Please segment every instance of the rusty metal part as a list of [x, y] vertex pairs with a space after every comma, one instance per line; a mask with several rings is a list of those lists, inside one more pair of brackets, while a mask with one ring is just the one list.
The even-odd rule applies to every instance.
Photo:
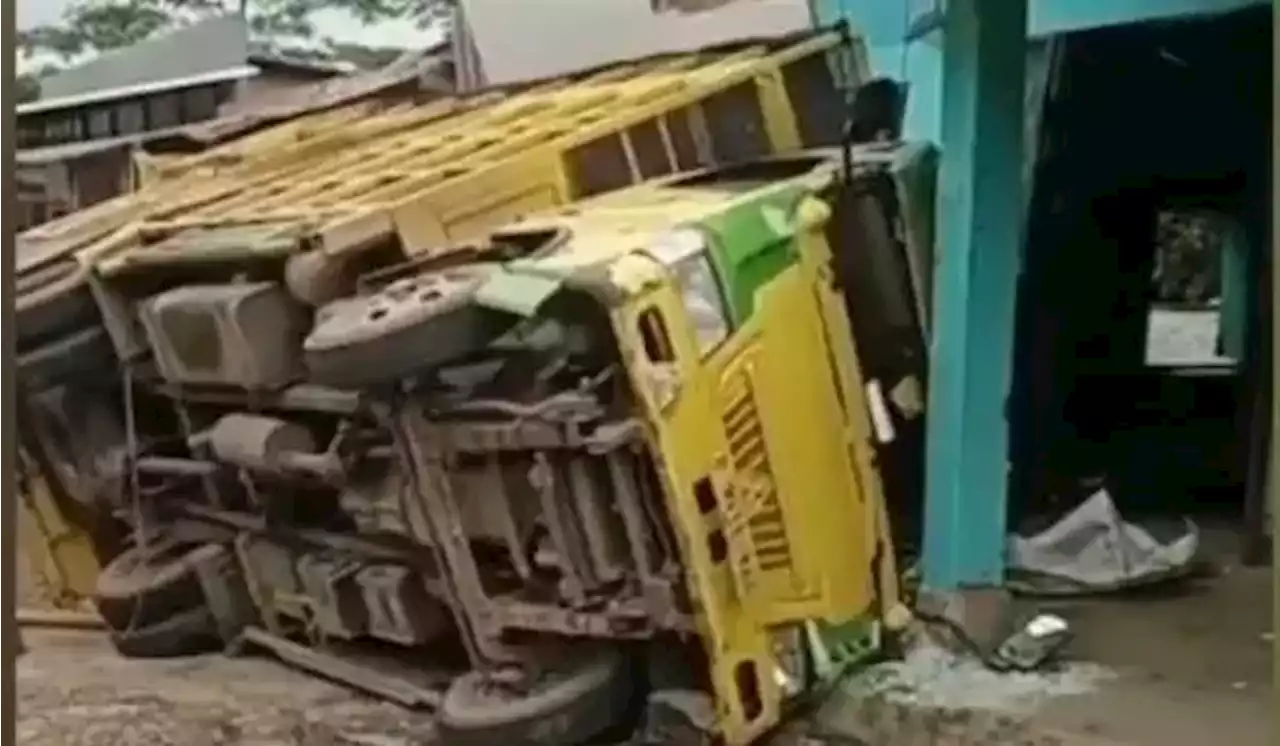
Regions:
[[597, 454], [611, 451], [637, 439], [641, 431], [638, 421], [628, 420], [585, 428], [576, 423], [560, 424], [537, 420], [510, 420], [475, 422], [465, 421], [442, 421], [437, 419], [423, 423], [423, 432], [440, 441], [448, 443], [453, 452], [489, 454], [496, 451], [527, 451], [582, 450]]
[[427, 594], [421, 582], [409, 568], [395, 565], [375, 565], [360, 569], [355, 578], [360, 587], [368, 612], [368, 634], [378, 638], [407, 645], [420, 645], [440, 636], [448, 627], [447, 612]]
[[297, 572], [307, 596], [313, 600], [311, 623], [326, 636], [350, 640], [366, 633], [369, 627], [371, 609], [363, 597], [361, 587], [355, 578], [363, 565], [359, 562], [349, 559], [310, 553], [302, 556], [297, 562]]
[[220, 638], [227, 644], [233, 643], [245, 628], [259, 623], [258, 610], [250, 593], [243, 569], [240, 565], [236, 554], [220, 544], [209, 544], [197, 550], [188, 558], [194, 567], [203, 595], [214, 620]]
[[235, 540], [235, 550], [241, 566], [245, 572], [246, 585], [267, 629], [279, 633], [285, 628], [281, 616], [303, 621], [310, 615], [310, 606], [297, 603], [303, 598], [303, 585], [295, 567], [299, 552], [260, 535], [245, 533]]
[[340, 682], [379, 698], [394, 702], [408, 708], [437, 708], [443, 698], [440, 692], [424, 688], [377, 670], [355, 664], [338, 657], [305, 647], [256, 627], [249, 627], [242, 632], [241, 642], [266, 649], [288, 664], [314, 673], [328, 679]]
[[575, 391], [565, 391], [533, 404], [526, 404], [504, 400], [484, 399], [473, 399], [454, 406], [441, 414], [448, 416], [465, 414], [494, 416], [521, 420], [541, 420], [560, 423], [587, 422], [600, 419], [604, 415], [604, 410], [598, 399], [591, 394]]
[[600, 480], [595, 477], [600, 471], [592, 469], [594, 459], [580, 455], [567, 463], [567, 483], [582, 530], [586, 552], [591, 562], [595, 575], [601, 583], [611, 583], [621, 579], [628, 569], [624, 558], [626, 553], [620, 534], [623, 530], [617, 515], [611, 508], [614, 490], [608, 480]]
[[32, 341], [49, 338], [80, 327], [97, 324], [99, 315], [87, 283], [88, 270], [71, 259], [62, 259], [27, 272], [20, 272], [15, 281], [17, 297], [15, 301], [15, 328], [19, 338], [20, 349], [27, 347]]
[[373, 534], [379, 533], [392, 534], [412, 538], [415, 534], [409, 523], [410, 519], [404, 508], [403, 493], [409, 488], [403, 470], [393, 463], [388, 463], [385, 456], [378, 458], [378, 463], [372, 463], [373, 459], [366, 451], [365, 459], [376, 471], [365, 470], [359, 477], [351, 480], [341, 488], [339, 495], [339, 507], [355, 522], [358, 533]]
[[119, 456], [127, 445], [128, 437], [117, 400], [101, 391], [79, 386], [56, 386], [42, 389], [24, 389], [22, 415], [24, 434], [30, 447], [48, 467], [69, 498], [81, 505], [91, 509], [103, 499], [109, 504], [117, 503], [119, 495]]
[[239, 413], [222, 416], [206, 434], [207, 444], [218, 459], [245, 468], [275, 470], [282, 468], [285, 456], [294, 453], [313, 453], [318, 447], [310, 432], [303, 426], [272, 417]]
[[19, 377], [26, 385], [33, 388], [74, 382], [81, 383], [86, 379], [96, 378], [114, 369], [116, 362], [110, 338], [101, 326], [92, 326], [48, 341], [18, 355], [15, 366]]
[[534, 465], [530, 472], [529, 479], [537, 493], [545, 525], [552, 544], [553, 554], [560, 577], [560, 592], [574, 605], [585, 602], [588, 586], [594, 586], [596, 580], [587, 561], [583, 544], [578, 534], [578, 525], [569, 517], [570, 505], [554, 464], [546, 454], [538, 453], [534, 455]]
[[491, 623], [489, 605], [481, 581], [480, 571], [466, 538], [453, 493], [446, 465], [447, 446], [430, 431], [423, 413], [416, 402], [402, 402], [388, 424], [394, 428], [413, 472], [417, 488], [411, 494], [424, 516], [431, 535], [421, 537], [438, 551], [447, 586], [451, 592], [449, 600], [473, 665], [484, 667], [512, 658], [511, 651], [501, 644], [499, 631]]
[[253, 471], [305, 474], [328, 480], [338, 480], [343, 472], [343, 466], [337, 454], [332, 452], [316, 453], [317, 445], [310, 432], [303, 426], [273, 417], [238, 413], [221, 417], [204, 436], [208, 446], [219, 460]]
[[423, 434], [436, 440], [449, 443], [454, 452], [484, 454], [502, 451], [539, 451], [574, 447], [575, 433], [564, 427], [538, 421], [493, 423], [485, 422], [455, 422], [445, 423], [424, 421], [422, 425]]
[[[200, 476], [200, 483], [201, 489], [208, 503], [216, 507], [226, 507], [223, 493], [213, 473]], [[179, 404], [173, 408], [180, 430], [180, 434], [189, 441], [195, 434], [195, 425], [188, 407]], [[128, 368], [128, 375], [131, 379], [133, 372], [133, 368]], [[133, 477], [136, 485], [138, 473], [135, 469]], [[136, 459], [136, 451], [131, 452]], [[197, 451], [201, 450], [194, 448], [190, 450]], [[132, 417], [129, 422], [134, 422]]]
[[518, 508], [507, 487], [502, 465], [496, 455], [486, 457], [482, 472], [489, 485], [485, 491], [489, 498], [489, 504], [485, 506], [492, 509], [493, 519], [500, 525], [500, 532], [505, 543], [514, 569], [522, 580], [529, 581], [534, 573], [527, 557], [527, 537], [523, 536], [515, 514]]
[[152, 297], [140, 304], [140, 316], [159, 371], [166, 380], [183, 384], [232, 385], [254, 390], [275, 390], [292, 383], [303, 376], [301, 345], [306, 333], [307, 321], [302, 309], [277, 283], [257, 283], [181, 286]]
[[614, 604], [601, 611], [583, 611], [546, 604], [533, 603], [513, 598], [493, 599], [492, 612], [496, 624], [505, 630], [520, 630], [541, 632], [567, 636], [612, 639], [648, 639], [654, 632], [647, 610], [635, 600]]
[[[423, 566], [423, 555], [403, 548], [387, 545], [372, 539], [312, 529], [281, 529], [285, 535], [317, 548], [326, 548], [335, 551], [383, 561], [406, 563], [415, 566]], [[209, 507], [188, 502], [181, 505], [180, 511], [195, 520], [225, 527], [231, 530], [258, 534], [266, 532], [266, 521], [259, 516], [228, 510]]]
[[354, 416], [359, 414], [367, 407], [359, 392], [335, 389], [309, 384], [301, 384], [272, 392], [255, 391], [251, 392], [193, 386], [185, 386], [168, 382], [159, 382], [152, 387], [155, 391], [170, 398], [185, 402], [233, 407], [241, 409], [267, 409], [280, 411], [313, 412], [346, 416]]
[[[470, 588], [471, 599], [463, 606], [480, 638], [497, 637], [507, 630], [538, 631], [569, 636], [648, 637], [658, 628], [692, 630], [690, 617], [677, 606], [677, 579], [666, 578], [668, 557], [655, 555], [651, 547], [664, 545], [654, 535], [641, 504], [643, 497], [630, 482], [637, 473], [623, 464], [643, 432], [637, 422], [623, 421], [592, 428], [585, 423], [555, 426], [545, 422], [430, 422], [419, 412], [413, 416], [410, 445], [425, 460], [432, 460], [446, 491], [431, 483], [420, 490], [427, 509], [439, 513], [439, 524], [449, 528], [444, 540], [451, 544], [446, 567], [460, 588]], [[488, 598], [480, 582], [482, 571], [469, 545], [466, 524], [457, 519], [459, 502], [474, 499], [458, 490], [459, 485], [480, 489], [486, 482], [475, 484], [449, 477], [463, 467], [460, 460], [464, 454], [482, 454], [492, 460], [498, 451], [531, 465], [522, 481], [533, 490], [546, 534], [536, 556], [557, 570], [561, 602], [537, 603], [516, 597]], [[502, 511], [505, 507], [485, 489], [487, 509]], [[508, 539], [507, 544], [513, 554], [525, 548]], [[637, 575], [637, 582], [614, 586], [629, 575]]]
[[135, 468], [142, 473], [169, 476], [202, 477], [211, 476], [217, 472], [217, 465], [209, 462], [185, 458], [148, 456], [139, 458], [135, 464]]
[[673, 555], [654, 534], [662, 531], [660, 526], [649, 527], [643, 503], [646, 497], [639, 488], [639, 476], [635, 460], [645, 456], [618, 450], [605, 455], [617, 508], [623, 524], [639, 589], [654, 625], [666, 629], [677, 629], [692, 625], [688, 615], [683, 613], [677, 603], [675, 583], [661, 574], [665, 564], [672, 561]]
[[614, 494], [619, 513], [622, 519], [632, 557], [633, 566], [639, 575], [642, 583], [658, 566], [653, 554], [639, 495], [635, 488], [635, 468], [628, 462], [626, 453], [612, 453], [605, 457], [609, 474], [615, 490]]
[[149, 348], [145, 332], [133, 299], [103, 281], [98, 273], [91, 271], [87, 277], [90, 291], [102, 317], [102, 324], [109, 336], [118, 358], [123, 363], [132, 363], [140, 361], [147, 355]]
[[15, 611], [17, 622], [22, 627], [46, 627], [70, 629], [95, 630], [103, 630], [107, 628], [105, 623], [97, 613], [62, 610], [53, 610], [20, 608]]

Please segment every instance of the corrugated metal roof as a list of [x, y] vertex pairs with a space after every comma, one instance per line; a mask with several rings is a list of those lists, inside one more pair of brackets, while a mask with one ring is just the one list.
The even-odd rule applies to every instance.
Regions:
[[213, 18], [148, 39], [132, 46], [104, 53], [90, 61], [40, 79], [43, 99], [59, 99], [136, 86], [154, 85], [167, 80], [190, 78], [244, 67], [249, 53], [249, 34], [247, 24], [237, 14]]
[[339, 77], [309, 85], [282, 90], [270, 104], [257, 106], [243, 111], [236, 111], [209, 121], [192, 124], [172, 133], [172, 137], [153, 140], [160, 150], [189, 143], [211, 145], [310, 113], [345, 106], [401, 86], [410, 87], [440, 58], [432, 52], [414, 52], [406, 55], [383, 69], [362, 74]]
[[121, 87], [93, 90], [73, 95], [57, 97], [43, 97], [38, 100], [16, 106], [17, 115], [31, 115], [107, 101], [148, 95], [187, 88], [249, 78], [259, 74], [259, 69], [241, 62], [235, 66], [184, 77], [167, 78], [162, 80], [133, 84]]

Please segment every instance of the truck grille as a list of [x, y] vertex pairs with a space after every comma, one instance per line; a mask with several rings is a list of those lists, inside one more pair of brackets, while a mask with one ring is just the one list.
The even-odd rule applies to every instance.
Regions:
[[725, 511], [728, 533], [746, 580], [752, 583], [760, 573], [791, 573], [793, 566], [792, 555], [778, 495], [776, 481], [770, 461], [750, 370], [742, 369], [726, 378], [723, 390], [725, 405], [722, 415], [733, 474], [726, 491]]

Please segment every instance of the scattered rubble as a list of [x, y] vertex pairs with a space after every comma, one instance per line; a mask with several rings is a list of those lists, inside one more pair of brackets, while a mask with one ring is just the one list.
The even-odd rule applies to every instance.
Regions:
[[972, 657], [959, 655], [932, 644], [921, 644], [910, 650], [903, 660], [882, 664], [846, 684], [846, 690], [853, 696], [878, 695], [889, 702], [945, 709], [979, 709], [1018, 712], [1034, 710], [1043, 701], [1051, 698], [1089, 693], [1116, 675], [1105, 667], [1084, 663], [1070, 663], [1049, 671], [1000, 673], [991, 670]]

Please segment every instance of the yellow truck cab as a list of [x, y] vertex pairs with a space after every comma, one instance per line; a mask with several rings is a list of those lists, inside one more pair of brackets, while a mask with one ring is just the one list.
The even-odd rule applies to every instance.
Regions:
[[[876, 567], [877, 557], [892, 557], [859, 367], [844, 303], [833, 278], [833, 255], [823, 230], [832, 210], [822, 196], [840, 176], [837, 159], [796, 157], [726, 168], [635, 188], [581, 205], [556, 219], [573, 238], [554, 256], [506, 265], [512, 276], [559, 277], [607, 301], [622, 357], [648, 429], [647, 441], [661, 467], [667, 509], [678, 535], [716, 701], [719, 731], [728, 744], [746, 744], [777, 724], [793, 676], [779, 652], [790, 638], [810, 642], [806, 624], [842, 625], [875, 619], [898, 599], [882, 597], [879, 582], [893, 567]], [[479, 298], [498, 304], [501, 293], [482, 287]], [[515, 282], [502, 276], [495, 287]]]
[[[492, 676], [495, 662], [527, 666], [526, 654], [501, 641], [511, 631], [572, 636], [615, 646], [692, 634], [694, 681], [714, 705], [710, 736], [730, 745], [749, 744], [780, 722], [786, 703], [816, 682], [815, 670], [830, 672], [835, 658], [874, 649], [878, 622], [897, 602], [893, 555], [862, 375], [826, 229], [844, 173], [838, 151], [764, 160], [655, 181], [520, 221], [459, 254], [468, 260], [398, 271], [377, 289], [323, 309], [305, 345], [312, 374], [332, 385], [373, 387], [484, 358], [496, 348], [516, 349], [548, 325], [559, 327], [573, 374], [561, 380], [574, 387], [531, 395], [539, 369], [514, 370], [507, 389], [541, 403], [516, 415], [443, 404], [455, 394], [438, 384], [420, 384], [388, 409], [417, 472], [432, 545], [440, 547], [481, 677]], [[559, 474], [568, 480], [567, 505], [541, 502], [556, 583], [549, 599], [525, 592], [489, 593], [493, 562], [456, 537], [476, 534], [466, 518], [482, 498], [464, 464], [477, 454], [493, 459], [537, 446], [517, 444], [516, 427], [552, 421], [550, 401], [589, 398], [573, 421], [586, 471], [613, 469], [624, 452], [630, 474], [650, 474], [659, 520], [644, 519], [644, 478], [608, 482], [600, 492], [577, 487], [572, 464]], [[456, 698], [446, 698], [441, 727], [463, 738], [474, 720]], [[509, 428], [507, 444], [476, 444], [477, 419]], [[406, 330], [430, 323], [433, 330], [415, 346]], [[598, 386], [616, 368], [623, 380]], [[661, 535], [676, 538], [663, 557]], [[573, 623], [556, 612], [577, 607]], [[518, 687], [508, 696], [538, 698]], [[490, 503], [487, 512], [519, 511]], [[481, 324], [478, 308], [494, 315]]]

